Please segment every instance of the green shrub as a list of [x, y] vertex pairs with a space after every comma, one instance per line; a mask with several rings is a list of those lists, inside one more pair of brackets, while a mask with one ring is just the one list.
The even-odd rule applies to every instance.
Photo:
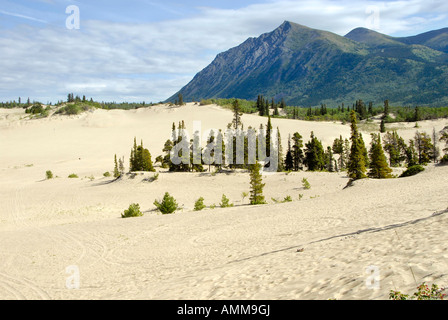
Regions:
[[421, 165], [413, 165], [415, 166], [411, 166], [405, 171], [399, 176], [401, 177], [407, 177], [415, 175], [425, 170]]
[[292, 202], [292, 200], [291, 196], [287, 195], [289, 196], [286, 196], [282, 202]]
[[302, 181], [303, 188], [308, 190], [309, 188], [310, 190], [311, 186], [307, 179], [305, 178], [303, 178]]
[[139, 204], [134, 204], [136, 203], [132, 204], [131, 204], [127, 210], [126, 209], [122, 215], [121, 213], [121, 216], [122, 218], [135, 217], [143, 216], [143, 214], [140, 210], [140, 208]]
[[201, 197], [195, 202], [194, 209], [194, 211], [200, 211], [202, 210], [207, 207], [204, 204], [204, 199], [205, 198]]
[[157, 208], [162, 214], [169, 214], [173, 213], [178, 209], [178, 205], [175, 199], [167, 192], [166, 192], [161, 202], [160, 202], [156, 200], [155, 199], [154, 204]]
[[78, 175], [74, 174], [71, 174], [67, 177], [70, 178], [78, 178]]
[[54, 177], [52, 171], [48, 170], [47, 172], [46, 170], [46, 179], [52, 179]]
[[417, 287], [417, 291], [410, 297], [406, 294], [396, 291], [391, 290], [389, 296], [390, 300], [407, 300], [411, 299], [418, 300], [443, 300], [447, 295], [442, 293], [447, 289], [443, 288], [439, 289], [439, 287], [434, 283], [430, 289], [425, 283], [423, 283]]
[[105, 177], [110, 177], [111, 176], [110, 172], [106, 172], [102, 175]]
[[235, 205], [229, 202], [231, 201], [223, 194], [222, 197], [220, 205], [221, 208], [229, 207], [233, 207]]

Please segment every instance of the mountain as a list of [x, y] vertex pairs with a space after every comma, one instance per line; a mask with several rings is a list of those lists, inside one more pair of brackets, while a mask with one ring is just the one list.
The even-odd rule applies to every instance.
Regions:
[[311, 106], [322, 104], [335, 105], [342, 103], [350, 104], [358, 99], [380, 103], [387, 99], [396, 104], [425, 105], [448, 105], [448, 56], [446, 42], [448, 35], [448, 28], [434, 31], [413, 37], [401, 38], [392, 37], [364, 28], [358, 28], [343, 36], [286, 21], [271, 33], [264, 34], [257, 38], [250, 38], [240, 45], [217, 55], [213, 62], [197, 74], [193, 80], [167, 101], [174, 101], [181, 92], [185, 101], [212, 98], [237, 98], [255, 100], [259, 94], [278, 100], [282, 98], [290, 105]]

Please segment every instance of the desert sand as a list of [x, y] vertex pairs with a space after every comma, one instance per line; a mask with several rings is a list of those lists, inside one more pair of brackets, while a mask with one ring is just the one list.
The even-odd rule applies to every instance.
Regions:
[[[448, 218], [446, 189], [448, 185], [448, 167], [429, 165], [424, 172], [409, 178], [380, 180], [364, 179], [345, 189], [348, 179], [345, 173], [325, 173], [299, 172], [264, 175], [266, 205], [250, 206], [241, 193], [249, 191], [249, 175], [245, 172], [221, 173], [169, 173], [157, 167], [159, 178], [153, 182], [143, 181], [154, 173], [140, 173], [132, 179], [129, 175], [118, 181], [103, 176], [104, 172], [113, 170], [113, 156], [124, 157], [127, 168], [134, 137], [150, 150], [153, 160], [162, 153], [163, 144], [170, 136], [172, 123], [184, 120], [188, 130], [192, 129], [193, 121], [201, 121], [203, 131], [212, 128], [224, 130], [232, 118], [232, 113], [215, 105], [203, 106], [189, 104], [182, 107], [157, 106], [134, 110], [97, 110], [74, 116], [54, 115], [44, 119], [28, 119], [23, 110], [0, 110], [0, 299], [342, 299], [388, 299], [390, 289], [412, 294], [421, 282], [448, 287]], [[350, 138], [350, 126], [338, 123], [272, 119], [273, 125], [281, 130], [283, 150], [287, 150], [287, 135], [299, 131], [307, 142], [311, 131], [328, 147], [336, 137]], [[160, 199], [167, 190], [183, 208], [172, 215], [162, 215], [155, 211], [154, 200]], [[193, 211], [194, 201], [202, 196], [206, 205], [219, 204], [223, 193], [234, 203], [234, 207]], [[448, 119], [433, 121], [421, 121], [419, 130], [429, 134], [448, 125]], [[392, 125], [406, 141], [413, 137], [416, 129], [413, 123]], [[122, 219], [121, 214], [132, 203], [139, 203], [144, 217]], [[245, 114], [242, 118], [245, 127], [266, 124], [267, 118]], [[281, 200], [287, 195], [292, 196], [293, 202], [275, 203], [272, 198]], [[46, 181], [44, 173], [50, 169], [57, 178]], [[312, 188], [305, 191], [301, 182], [306, 176]], [[362, 131], [366, 145], [370, 140], [369, 131]], [[78, 179], [68, 179], [71, 173], [78, 174]], [[79, 280], [74, 287], [72, 281], [78, 274]]]

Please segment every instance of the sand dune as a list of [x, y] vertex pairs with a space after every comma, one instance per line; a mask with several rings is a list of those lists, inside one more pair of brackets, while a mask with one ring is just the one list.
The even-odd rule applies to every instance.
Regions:
[[[448, 167], [430, 166], [421, 174], [409, 178], [381, 180], [365, 179], [344, 190], [348, 180], [344, 173], [318, 173], [302, 172], [273, 174], [264, 176], [267, 205], [249, 206], [247, 198], [243, 200], [241, 194], [249, 190], [249, 178], [246, 172], [213, 175], [209, 173], [168, 173], [161, 169], [158, 181], [150, 182], [143, 181], [153, 173], [146, 173], [109, 183], [113, 179], [103, 177], [103, 172], [113, 170], [113, 155], [124, 156], [127, 164], [134, 137], [142, 140], [154, 158], [162, 152], [163, 144], [169, 138], [172, 123], [184, 120], [189, 130], [195, 121], [201, 121], [203, 129], [225, 129], [232, 118], [232, 113], [217, 106], [197, 106], [190, 104], [184, 107], [157, 106], [135, 110], [97, 110], [76, 116], [53, 116], [45, 119], [27, 120], [22, 110], [0, 110], [0, 244], [0, 299], [387, 299], [390, 289], [411, 292], [423, 281], [447, 286], [448, 236], [448, 204], [445, 190], [448, 185]], [[285, 150], [288, 134], [299, 131], [307, 142], [311, 130], [327, 147], [340, 135], [349, 138], [349, 125], [273, 119], [273, 127], [279, 127]], [[161, 198], [168, 190], [184, 208], [172, 215], [158, 215], [152, 202]], [[202, 195], [207, 205], [218, 204], [225, 193], [236, 206], [193, 212], [194, 201]], [[121, 219], [120, 214], [133, 202], [139, 203], [145, 214], [139, 218]], [[419, 130], [431, 133], [434, 126], [438, 131], [448, 125], [447, 120], [421, 122]], [[396, 125], [400, 135], [409, 140], [415, 133], [414, 124]], [[267, 119], [252, 115], [243, 115], [244, 126], [257, 127]], [[79, 271], [79, 288], [71, 290], [68, 281]], [[276, 204], [270, 198], [282, 199], [289, 194], [294, 202]], [[301, 181], [304, 176], [310, 181], [312, 188], [304, 191]], [[51, 170], [58, 178], [45, 181], [45, 170]], [[368, 144], [369, 131], [362, 134]], [[377, 272], [373, 283], [370, 270]], [[78, 179], [66, 178], [76, 172]]]

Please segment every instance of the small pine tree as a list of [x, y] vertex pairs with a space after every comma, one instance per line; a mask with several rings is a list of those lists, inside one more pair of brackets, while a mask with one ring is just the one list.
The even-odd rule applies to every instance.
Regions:
[[52, 171], [48, 170], [47, 172], [46, 170], [46, 179], [52, 179], [53, 178], [53, 174]]
[[140, 210], [140, 208], [139, 204], [131, 204], [128, 209], [124, 211], [121, 215], [122, 218], [135, 217], [143, 216], [143, 214]]
[[351, 119], [351, 145], [349, 158], [348, 169], [348, 174], [350, 178], [354, 180], [359, 179], [366, 178], [366, 171], [364, 149], [365, 151], [365, 146], [360, 138], [357, 126], [356, 114], [354, 110], [352, 110], [350, 115]]
[[262, 167], [260, 163], [256, 162], [256, 164], [252, 165], [251, 164], [249, 168], [250, 170], [250, 184], [251, 188], [250, 193], [250, 204], [253, 205], [261, 204], [265, 204], [265, 198], [263, 195], [263, 189], [265, 185], [262, 181], [262, 176], [260, 172]]
[[173, 213], [178, 209], [178, 205], [175, 199], [167, 192], [166, 192], [161, 202], [160, 202], [156, 200], [155, 199], [154, 204], [157, 208], [162, 214], [169, 214]]
[[227, 195], [223, 194], [222, 197], [220, 205], [221, 208], [229, 207], [233, 207], [235, 205], [229, 202], [231, 201], [225, 196]]
[[389, 166], [382, 146], [380, 134], [372, 134], [372, 139], [370, 153], [370, 168], [368, 174], [369, 177], [379, 179], [392, 178], [392, 170]]
[[311, 188], [311, 186], [309, 182], [306, 178], [303, 178], [302, 180], [302, 184], [303, 188], [307, 190]]
[[120, 174], [124, 174], [125, 170], [124, 163], [124, 156], [122, 159], [121, 157], [118, 161], [118, 169], [120, 173]]
[[197, 200], [196, 201], [194, 207], [194, 211], [200, 211], [207, 207], [204, 204], [204, 199], [205, 198], [201, 197]]

